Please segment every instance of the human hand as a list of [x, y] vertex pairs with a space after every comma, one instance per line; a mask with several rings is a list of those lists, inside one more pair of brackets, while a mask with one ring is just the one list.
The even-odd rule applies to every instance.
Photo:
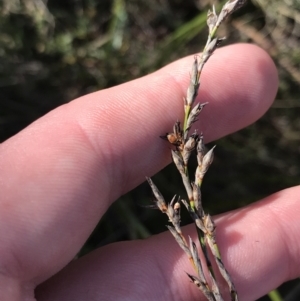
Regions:
[[[1, 301], [34, 300], [34, 288], [39, 285], [35, 293], [38, 301], [79, 300], [193, 300], [201, 295], [182, 272], [191, 270], [188, 261], [169, 233], [163, 233], [142, 241], [121, 242], [103, 247], [67, 265], [77, 253], [111, 203], [117, 198], [145, 180], [145, 175], [151, 176], [170, 162], [169, 148], [158, 137], [163, 133], [168, 132], [177, 118], [182, 115], [182, 97], [186, 92], [192, 58], [185, 58], [143, 78], [119, 86], [94, 93], [73, 101], [52, 111], [0, 146], [1, 197], [0, 204], [0, 283]], [[295, 187], [278, 193], [248, 207], [225, 214], [217, 218], [217, 237], [223, 260], [233, 279], [242, 300], [254, 300], [283, 282], [300, 275], [299, 260], [300, 246], [296, 238], [300, 230], [299, 211], [299, 188]], [[250, 124], [260, 117], [272, 103], [277, 89], [277, 76], [275, 66], [265, 52], [254, 46], [248, 45], [235, 45], [220, 49], [207, 64], [203, 73], [199, 101], [209, 103], [202, 116], [199, 127], [203, 132], [207, 141], [212, 141]]]

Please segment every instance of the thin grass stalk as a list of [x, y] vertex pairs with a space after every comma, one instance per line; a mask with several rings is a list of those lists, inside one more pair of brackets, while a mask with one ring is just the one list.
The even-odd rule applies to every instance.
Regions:
[[271, 301], [283, 301], [283, 299], [280, 294], [278, 290], [272, 290], [272, 291], [268, 293], [268, 297], [269, 297]]

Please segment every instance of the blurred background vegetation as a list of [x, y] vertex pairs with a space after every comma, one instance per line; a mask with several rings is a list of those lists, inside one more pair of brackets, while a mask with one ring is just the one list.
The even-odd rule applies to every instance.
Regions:
[[[0, 136], [2, 141], [17, 133], [30, 123], [50, 110], [79, 96], [131, 80], [151, 72], [183, 56], [199, 52], [206, 40], [206, 12], [212, 1], [186, 0], [100, 0], [1, 0], [0, 5], [0, 124]], [[224, 43], [245, 42], [256, 43], [270, 53], [278, 66], [280, 78], [280, 86], [276, 100], [271, 108], [261, 120], [241, 131], [218, 141], [214, 162], [205, 178], [203, 193], [205, 206], [210, 213], [215, 214], [243, 206], [279, 190], [299, 184], [300, 170], [300, 107], [299, 103], [300, 69], [300, 0], [252, 0], [234, 16], [222, 29], [222, 34], [230, 38]], [[80, 256], [98, 247], [118, 240], [139, 239], [165, 230], [166, 218], [157, 211], [139, 206], [151, 204], [150, 190], [145, 183], [116, 202], [101, 221], [81, 251]], [[174, 191], [184, 196], [184, 191], [177, 188], [182, 186], [174, 166], [170, 166], [154, 177], [155, 182], [167, 198], [172, 198]], [[281, 287], [280, 292], [290, 301], [293, 288], [298, 283], [292, 282]], [[189, 223], [188, 215], [183, 212], [183, 224]], [[217, 5], [223, 2], [213, 1]]]

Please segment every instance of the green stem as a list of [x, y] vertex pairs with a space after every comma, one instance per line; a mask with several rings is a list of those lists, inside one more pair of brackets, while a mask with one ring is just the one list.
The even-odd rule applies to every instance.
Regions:
[[186, 105], [185, 108], [184, 124], [183, 129], [184, 134], [186, 131], [187, 125], [187, 121], [191, 110], [191, 106], [190, 105]]
[[278, 290], [274, 290], [268, 293], [268, 297], [269, 297], [271, 301], [283, 301], [283, 299], [279, 293]]
[[204, 255], [207, 267], [213, 277], [214, 277], [214, 273], [213, 269], [209, 256], [207, 247], [205, 241], [205, 236], [203, 232], [197, 227], [196, 228], [198, 236], [198, 237], [202, 251]]

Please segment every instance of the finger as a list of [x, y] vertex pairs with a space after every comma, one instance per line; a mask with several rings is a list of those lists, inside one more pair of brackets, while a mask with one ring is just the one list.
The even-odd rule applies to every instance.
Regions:
[[[0, 152], [1, 189], [0, 232], [0, 259], [1, 269], [7, 274], [25, 281], [34, 279], [35, 283], [40, 282], [56, 272], [74, 256], [93, 229], [101, 216], [112, 201], [144, 180], [145, 174], [150, 176], [166, 165], [170, 161], [169, 148], [157, 137], [170, 129], [176, 119], [182, 115], [182, 101], [189, 79], [190, 66], [193, 60], [191, 56], [174, 63], [150, 75], [123, 85], [85, 96], [55, 110], [34, 123], [19, 134], [1, 145]], [[201, 117], [199, 129], [204, 132], [207, 141], [221, 137], [251, 123], [262, 115], [271, 104], [277, 89], [277, 74], [273, 63], [267, 54], [255, 46], [247, 45], [235, 45], [218, 50], [207, 65], [203, 75], [201, 91], [198, 100], [211, 102]]]
[[[206, 300], [194, 285], [188, 279], [186, 272], [196, 275], [191, 267], [188, 259], [176, 243], [170, 233], [166, 232], [146, 240], [140, 241], [116, 243], [99, 249], [84, 257], [72, 263], [61, 272], [37, 289], [37, 296], [39, 301], [98, 300], [145, 300], [187, 300]], [[298, 277], [300, 273], [300, 245], [299, 240], [300, 224], [299, 217], [300, 209], [299, 200], [300, 186], [279, 192], [259, 202], [248, 207], [225, 214], [217, 219], [217, 239], [224, 263], [235, 283], [240, 299], [245, 301], [256, 300], [285, 281]], [[196, 239], [194, 227], [189, 226], [183, 232], [190, 234]], [[226, 290], [226, 286], [222, 285], [222, 291]]]

